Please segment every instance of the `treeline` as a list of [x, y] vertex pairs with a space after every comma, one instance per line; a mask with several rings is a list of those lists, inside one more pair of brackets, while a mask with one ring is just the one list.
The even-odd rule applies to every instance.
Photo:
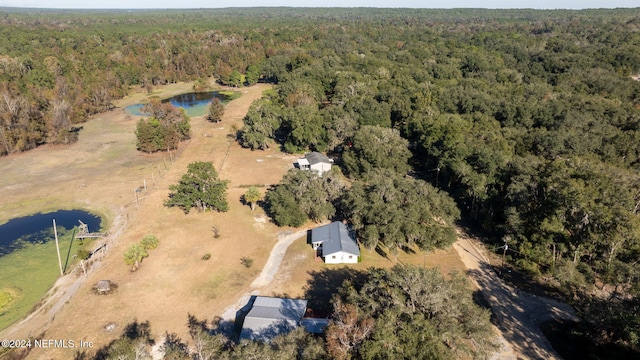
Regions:
[[[244, 340], [236, 341], [242, 324], [208, 323], [190, 315], [187, 322], [190, 338], [188, 342], [172, 333], [166, 333], [161, 347], [165, 359], [352, 359], [425, 359], [489, 358], [498, 347], [489, 318], [489, 311], [474, 303], [468, 280], [457, 273], [446, 280], [438, 269], [427, 269], [411, 266], [397, 266], [391, 269], [370, 269], [365, 272], [353, 272], [351, 278], [336, 290], [338, 294], [331, 302], [322, 304], [333, 311], [325, 334], [309, 334], [300, 327], [287, 334], [281, 334], [266, 342]], [[87, 352], [76, 353], [75, 360], [129, 358], [135, 354], [138, 358], [148, 358], [154, 339], [149, 322], [134, 322], [126, 326], [120, 338], [97, 350], [95, 354]], [[307, 297], [313, 301], [320, 301], [313, 296], [327, 289], [311, 289]], [[321, 279], [311, 280], [310, 286], [319, 285], [335, 287]], [[338, 275], [329, 270], [320, 274], [328, 278]], [[278, 333], [277, 329], [265, 328], [265, 334]]]
[[[189, 22], [198, 19], [195, 15], [183, 14], [187, 18], [175, 17], [170, 13], [147, 14], [143, 12], [129, 15], [125, 12], [111, 13], [97, 12], [0, 12], [0, 156], [27, 150], [45, 143], [62, 144], [73, 142], [77, 135], [75, 124], [85, 121], [90, 115], [112, 109], [112, 101], [123, 97], [132, 85], [151, 89], [157, 85], [215, 77], [225, 84], [236, 85], [239, 74], [248, 72], [247, 81], [250, 85], [258, 80], [258, 75], [251, 76], [253, 70], [265, 57], [269, 33], [254, 40], [246, 33], [252, 30], [232, 31], [225, 28], [229, 21], [221, 23], [214, 18], [199, 18], [199, 24]], [[196, 33], [191, 26], [202, 29]]]
[[[505, 45], [510, 35], [536, 33], [539, 40], [561, 38], [552, 35], [558, 25], [582, 30], [572, 38], [562, 38], [570, 51], [583, 51], [585, 42], [579, 42], [585, 36], [592, 45], [601, 40], [596, 58], [611, 57], [618, 72], [631, 70], [638, 61], [631, 38], [614, 38], [632, 33], [637, 24], [636, 10], [586, 11], [476, 10], [312, 9], [273, 8], [163, 11], [74, 11], [1, 8], [0, 13], [0, 155], [27, 150], [44, 143], [68, 143], [76, 140], [75, 125], [93, 114], [112, 108], [112, 101], [125, 95], [131, 86], [144, 86], [150, 89], [155, 85], [213, 77], [226, 84], [238, 85], [238, 74], [246, 74], [246, 84], [252, 84], [259, 80], [278, 81], [287, 66], [293, 70], [304, 65], [304, 56], [337, 56], [326, 66], [347, 65], [352, 62], [343, 55], [356, 56], [375, 53], [392, 62], [403, 61], [399, 58], [386, 58], [386, 53], [428, 60], [429, 54], [422, 51], [437, 45], [423, 41], [437, 40], [441, 47], [448, 38], [478, 47], [486, 46], [467, 39], [470, 34], [487, 33], [486, 25], [503, 34]], [[526, 44], [514, 39], [516, 49], [496, 49], [514, 51], [514, 59], [543, 44]], [[443, 78], [443, 63], [421, 64], [422, 71], [430, 71], [433, 77]], [[561, 70], [563, 59], [547, 65]], [[613, 39], [588, 39], [608, 33]], [[462, 54], [451, 54], [451, 61], [462, 59]], [[429, 79], [418, 73], [420, 83]], [[599, 83], [613, 85], [600, 77]], [[585, 59], [592, 59], [591, 54], [583, 54]], [[508, 71], [500, 74], [503, 78], [509, 75]], [[587, 21], [589, 26], [577, 26]], [[627, 28], [618, 30], [623, 23]]]
[[[332, 152], [347, 175], [357, 182], [337, 204], [343, 206], [341, 215], [353, 222], [366, 244], [384, 243], [384, 236], [393, 236], [392, 244], [412, 243], [413, 238], [393, 223], [399, 213], [412, 213], [393, 204], [400, 195], [378, 199], [385, 207], [375, 206], [381, 188], [371, 177], [374, 168], [395, 166], [394, 174], [412, 174], [453, 195], [465, 218], [500, 246], [508, 243], [511, 262], [530, 276], [544, 278], [567, 295], [583, 314], [598, 341], [619, 341], [638, 350], [640, 322], [639, 312], [640, 238], [637, 213], [640, 208], [640, 142], [640, 83], [630, 77], [640, 72], [640, 16], [627, 17], [520, 20], [490, 19], [421, 24], [408, 19], [400, 26], [379, 26], [382, 21], [358, 21], [327, 29], [312, 42], [302, 44], [288, 54], [270, 56], [263, 65], [263, 76], [278, 84], [277, 91], [254, 105], [237, 137], [242, 145], [256, 150], [276, 145], [291, 153], [315, 150]], [[267, 204], [292, 202], [282, 193], [292, 179], [286, 179], [266, 196]], [[355, 212], [344, 204], [361, 187], [365, 188], [357, 198], [367, 205]], [[405, 144], [389, 135], [366, 135], [367, 130], [387, 128], [402, 138]], [[409, 161], [394, 156], [402, 148], [412, 151]], [[428, 201], [434, 196], [414, 196], [412, 202]], [[372, 222], [360, 222], [365, 213], [371, 214]], [[393, 188], [409, 193], [406, 187], [396, 184]], [[386, 155], [392, 161], [382, 166]], [[394, 175], [381, 176], [390, 182]], [[297, 204], [305, 204], [303, 194]], [[386, 19], [390, 25], [398, 19]]]
[[[277, 145], [290, 152], [314, 150], [333, 152], [347, 175], [358, 181], [365, 194], [376, 189], [372, 175], [388, 186], [398, 176], [427, 182], [453, 196], [464, 217], [499, 245], [508, 244], [512, 263], [533, 276], [544, 275], [569, 294], [603, 341], [618, 341], [639, 349], [640, 237], [637, 212], [640, 205], [640, 83], [630, 77], [640, 72], [640, 9], [575, 11], [491, 10], [253, 9], [162, 12], [0, 12], [0, 155], [24, 150], [45, 142], [62, 143], [74, 141], [73, 126], [93, 113], [110, 108], [113, 99], [123, 96], [130, 86], [147, 86], [214, 76], [222, 82], [237, 84], [239, 72], [250, 82], [267, 81], [278, 84], [275, 91], [252, 107], [240, 132], [240, 143], [255, 150]], [[341, 211], [374, 240], [382, 241], [388, 232], [370, 221], [379, 211], [378, 202], [357, 204], [341, 200], [324, 209], [300, 209], [309, 218]], [[384, 150], [404, 147], [410, 151], [408, 160], [391, 164], [384, 163]], [[406, 243], [409, 232], [397, 232], [393, 242]], [[387, 132], [375, 134], [384, 128], [401, 140], [386, 141]], [[392, 199], [379, 198], [381, 205]]]

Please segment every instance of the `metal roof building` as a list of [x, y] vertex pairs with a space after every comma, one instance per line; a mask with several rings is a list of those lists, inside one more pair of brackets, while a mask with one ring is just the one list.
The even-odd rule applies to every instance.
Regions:
[[325, 155], [321, 153], [317, 152], [312, 152], [306, 154], [304, 158], [299, 159], [297, 162], [300, 169], [305, 170], [310, 170], [316, 172], [320, 177], [325, 172], [330, 171], [333, 163], [333, 161]]
[[241, 339], [246, 339], [268, 341], [275, 336], [288, 332], [298, 326], [305, 313], [307, 305], [307, 300], [300, 300], [269, 297], [257, 296], [254, 301], [250, 311], [247, 314], [244, 320], [240, 336]]
[[357, 242], [347, 228], [346, 225], [337, 221], [326, 225], [316, 228], [311, 231], [311, 242], [315, 250], [321, 250], [322, 256], [326, 263], [357, 263], [360, 252]]

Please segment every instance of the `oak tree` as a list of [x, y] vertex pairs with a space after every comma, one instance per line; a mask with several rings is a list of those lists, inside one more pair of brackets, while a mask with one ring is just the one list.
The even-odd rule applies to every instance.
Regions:
[[219, 179], [216, 171], [211, 162], [195, 162], [188, 165], [187, 172], [181, 178], [178, 183], [169, 187], [171, 191], [169, 198], [165, 202], [165, 206], [171, 207], [176, 206], [180, 208], [187, 214], [194, 207], [199, 211], [213, 210], [214, 211], [224, 212], [228, 211], [228, 204], [226, 199], [228, 181]]

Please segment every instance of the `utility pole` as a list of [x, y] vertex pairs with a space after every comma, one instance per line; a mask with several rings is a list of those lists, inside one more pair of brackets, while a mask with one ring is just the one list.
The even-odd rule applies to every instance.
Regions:
[[506, 251], [508, 250], [508, 246], [507, 241], [508, 243], [508, 239], [506, 236], [504, 239], [503, 254], [502, 262], [502, 266], [503, 268], [505, 263]]
[[54, 218], [53, 220], [53, 224], [55, 239], [56, 246], [58, 259], [59, 264], [60, 274], [62, 276], [64, 275], [63, 272], [61, 261], [61, 257], [60, 253], [58, 237], [57, 232], [56, 222]]

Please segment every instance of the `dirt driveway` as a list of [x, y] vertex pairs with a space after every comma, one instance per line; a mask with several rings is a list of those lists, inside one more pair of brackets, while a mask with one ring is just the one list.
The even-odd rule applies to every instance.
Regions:
[[[149, 156], [136, 152], [133, 131], [137, 119], [126, 115], [121, 109], [96, 116], [85, 124], [79, 143], [66, 147], [45, 146], [30, 152], [0, 159], [0, 196], [3, 200], [0, 217], [8, 219], [38, 211], [81, 207], [104, 214], [109, 218], [110, 244], [102, 262], [85, 278], [78, 274], [67, 275], [52, 290], [50, 296], [59, 299], [44, 304], [29, 321], [16, 324], [0, 333], [3, 338], [20, 339], [46, 332], [48, 338], [92, 341], [97, 348], [118, 337], [125, 325], [135, 320], [150, 321], [155, 337], [168, 331], [188, 340], [186, 321], [188, 313], [204, 320], [223, 313], [244, 295], [256, 289], [251, 285], [265, 265], [282, 229], [264, 221], [264, 214], [258, 209], [253, 212], [239, 201], [247, 186], [277, 183], [296, 158], [274, 150], [255, 152], [240, 148], [229, 135], [234, 125], [239, 127], [252, 101], [260, 97], [266, 85], [244, 89], [244, 96], [229, 104], [221, 124], [211, 124], [200, 118], [192, 120], [193, 138], [178, 158], [171, 160], [162, 154]], [[456, 245], [461, 258], [493, 307], [501, 331], [513, 350], [506, 349], [500, 358], [541, 358], [547, 359], [558, 358], [537, 326], [551, 315], [572, 317], [569, 307], [518, 292], [504, 284], [492, 273], [482, 255], [463, 237]], [[187, 215], [176, 209], [168, 209], [162, 206], [170, 185], [176, 182], [184, 172], [188, 163], [194, 161], [213, 161], [222, 179], [230, 180], [229, 191], [230, 212], [224, 214], [194, 213]], [[125, 249], [149, 233], [157, 235], [161, 242], [135, 273], [131, 273], [121, 258]], [[96, 296], [91, 291], [92, 285], [103, 278], [119, 283], [118, 291], [110, 296]], [[32, 351], [32, 359], [72, 358], [73, 350]], [[143, 185], [145, 180], [149, 190], [139, 204], [135, 203], [134, 190]], [[162, 95], [188, 90], [188, 84], [163, 90]], [[254, 259], [253, 267], [247, 268], [240, 263], [242, 256]], [[213, 239], [211, 228], [215, 225], [221, 228], [221, 238]], [[202, 261], [204, 254], [210, 254], [210, 260]]]
[[[167, 154], [145, 155], [136, 151], [134, 130], [138, 118], [126, 115], [121, 107], [150, 96], [164, 97], [176, 92], [190, 91], [189, 83], [159, 89], [153, 94], [140, 94], [119, 102], [117, 110], [97, 115], [85, 123], [78, 143], [65, 147], [45, 146], [30, 152], [0, 159], [0, 196], [3, 200], [0, 219], [57, 208], [84, 208], [107, 216], [109, 234], [107, 250], [101, 261], [86, 277], [77, 272], [64, 276], [52, 289], [38, 309], [27, 321], [19, 322], [0, 332], [1, 338], [22, 339], [45, 332], [46, 338], [92, 342], [95, 350], [119, 336], [126, 325], [134, 321], [149, 321], [155, 338], [167, 331], [188, 340], [187, 316], [191, 314], [202, 320], [210, 320], [251, 289], [250, 285], [265, 264], [279, 232], [286, 230], [266, 221], [262, 209], [253, 211], [239, 200], [249, 185], [267, 186], [278, 182], [297, 157], [274, 150], [253, 152], [240, 147], [233, 139], [233, 129], [242, 126], [242, 119], [251, 105], [269, 86], [261, 84], [241, 89], [243, 96], [227, 104], [222, 122], [215, 125], [198, 116], [192, 119], [192, 139], [180, 149], [178, 157], [168, 158]], [[163, 206], [169, 186], [177, 182], [190, 162], [212, 161], [222, 179], [229, 180], [228, 198], [230, 210], [226, 213], [184, 213], [178, 209]], [[132, 273], [124, 263], [122, 255], [130, 245], [139, 241], [147, 234], [155, 234], [160, 240], [160, 245], [144, 260], [140, 269]], [[33, 349], [29, 359], [72, 359], [74, 349]], [[107, 278], [119, 285], [117, 291], [107, 296], [97, 296], [91, 290], [94, 283]], [[243, 256], [254, 260], [251, 268], [242, 265]], [[146, 183], [147, 191], [137, 193], [139, 204], [133, 194]], [[220, 228], [220, 236], [214, 239], [212, 226]]]
[[564, 319], [579, 320], [572, 308], [568, 305], [552, 299], [536, 296], [526, 292], [515, 289], [503, 282], [491, 267], [488, 259], [470, 237], [461, 230], [458, 230], [458, 241], [453, 245], [468, 270], [468, 274], [474, 281], [490, 305], [495, 318], [494, 322], [502, 335], [501, 342], [503, 346], [500, 353], [495, 355], [494, 359], [561, 359], [542, 332], [539, 326], [544, 322], [551, 319]]

